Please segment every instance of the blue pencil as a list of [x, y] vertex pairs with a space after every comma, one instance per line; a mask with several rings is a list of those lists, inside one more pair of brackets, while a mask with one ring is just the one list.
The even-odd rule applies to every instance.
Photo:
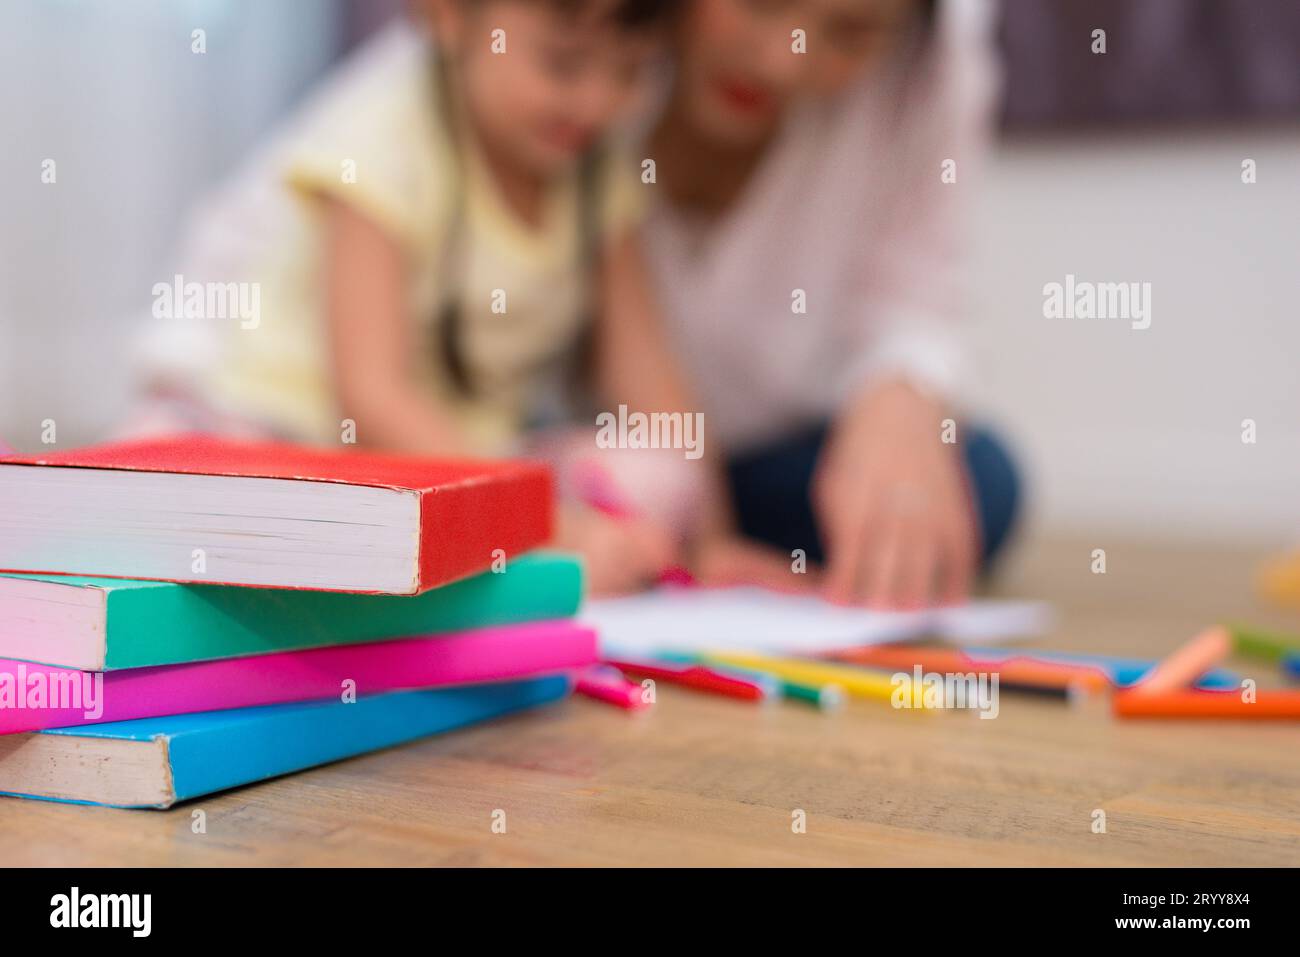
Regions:
[[1300, 679], [1300, 653], [1292, 653], [1285, 656], [1282, 661], [1282, 667], [1287, 676], [1296, 679]]

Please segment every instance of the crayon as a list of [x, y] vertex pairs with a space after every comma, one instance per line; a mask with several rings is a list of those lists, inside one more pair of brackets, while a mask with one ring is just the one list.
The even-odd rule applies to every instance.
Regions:
[[[776, 691], [784, 698], [805, 702], [826, 710], [837, 708], [843, 704], [845, 697], [843, 689], [835, 683], [816, 684], [777, 679], [758, 671], [731, 666], [725, 669], [725, 673], [757, 680], [774, 681]], [[702, 660], [701, 656], [690, 653], [663, 652], [655, 656], [666, 661], [685, 663], [697, 663]]]
[[[1157, 665], [1156, 660], [1084, 653], [1052, 651], [1039, 649], [1006, 649], [980, 646], [975, 648], [966, 649], [966, 653], [981, 660], [1005, 660], [1015, 657], [1023, 657], [1034, 660], [1091, 666], [1107, 673], [1115, 686], [1122, 688], [1137, 683]], [[1240, 676], [1227, 669], [1217, 668], [1202, 675], [1196, 686], [1207, 690], [1233, 690], [1240, 687]]]
[[678, 665], [666, 663], [650, 663], [619, 659], [609, 659], [606, 663], [628, 674], [637, 675], [682, 686], [694, 690], [747, 700], [760, 701], [767, 699], [777, 692], [771, 681], [758, 681], [729, 675], [698, 665]]
[[1232, 646], [1232, 639], [1226, 628], [1215, 626], [1202, 632], [1157, 664], [1154, 669], [1130, 689], [1131, 694], [1154, 694], [1186, 688], [1194, 684], [1202, 674], [1211, 669], [1230, 653]]
[[1282, 660], [1282, 666], [1285, 673], [1291, 678], [1296, 679], [1300, 679], [1300, 652], [1289, 654]]
[[1258, 658], [1271, 661], [1278, 661], [1291, 654], [1300, 654], [1300, 638], [1239, 626], [1233, 626], [1231, 631], [1233, 642], [1233, 651], [1240, 656]]
[[1258, 581], [1258, 590], [1263, 597], [1278, 605], [1294, 607], [1300, 607], [1300, 552], [1276, 559], [1269, 563], [1261, 570]]
[[638, 710], [648, 705], [642, 694], [642, 689], [640, 685], [628, 681], [612, 669], [596, 667], [586, 670], [578, 675], [575, 686], [577, 692], [593, 699], [618, 706], [628, 710]]
[[782, 680], [807, 685], [837, 685], [849, 696], [892, 701], [897, 686], [888, 674], [854, 667], [812, 660], [776, 657], [745, 652], [707, 652], [701, 656], [707, 662], [761, 672]]
[[977, 652], [920, 647], [873, 646], [836, 653], [833, 657], [839, 660], [881, 669], [910, 671], [919, 663], [925, 671], [956, 673], [986, 671], [999, 673], [1000, 687], [1006, 690], [1020, 690], [1050, 693], [1055, 690], [1063, 694], [1071, 689], [1099, 691], [1111, 686], [1110, 678], [1104, 670], [1090, 665], [1036, 660], [1027, 655], [982, 659]]
[[1113, 707], [1115, 715], [1128, 718], [1243, 719], [1268, 720], [1300, 720], [1300, 690], [1258, 690], [1254, 702], [1244, 700], [1240, 692], [1181, 690], [1165, 692], [1123, 692], [1114, 696]]

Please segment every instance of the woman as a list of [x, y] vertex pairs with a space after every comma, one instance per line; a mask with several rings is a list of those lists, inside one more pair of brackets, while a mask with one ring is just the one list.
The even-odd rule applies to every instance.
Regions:
[[955, 330], [963, 311], [957, 214], [992, 103], [993, 72], [981, 39], [983, 4], [937, 5], [906, 0], [693, 0], [678, 25], [678, 63], [663, 113], [649, 135], [647, 155], [655, 160], [657, 188], [644, 239], [659, 299], [706, 415], [712, 441], [722, 445], [738, 531], [782, 550], [764, 557], [732, 538], [706, 549], [714, 576], [772, 579], [801, 558], [825, 561], [824, 590], [832, 600], [896, 607], [962, 600], [978, 564], [1002, 544], [1016, 508], [1017, 486], [1011, 463], [991, 437], [968, 430], [951, 408], [962, 356]]

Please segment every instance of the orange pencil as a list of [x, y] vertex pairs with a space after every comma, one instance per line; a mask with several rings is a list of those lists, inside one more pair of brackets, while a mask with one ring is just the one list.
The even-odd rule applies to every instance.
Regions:
[[896, 647], [876, 646], [843, 651], [833, 655], [837, 659], [874, 668], [910, 671], [918, 664], [927, 671], [955, 673], [973, 671], [998, 672], [1000, 682], [1011, 685], [1061, 689], [1077, 688], [1091, 692], [1110, 687], [1110, 677], [1102, 670], [1085, 665], [1039, 661], [1021, 657], [986, 660], [957, 650], [916, 647]]
[[894, 669], [910, 671], [917, 663], [927, 670], [959, 670], [965, 661], [965, 657], [961, 652], [950, 649], [919, 646], [868, 646], [835, 652], [829, 656], [838, 660], [884, 669]]
[[1173, 691], [1190, 687], [1205, 673], [1215, 667], [1230, 654], [1232, 645], [1231, 635], [1223, 626], [1215, 626], [1204, 631], [1157, 664], [1151, 673], [1130, 689], [1132, 694], [1150, 694]]
[[1300, 719], [1300, 690], [1258, 690], [1255, 702], [1243, 701], [1239, 691], [1213, 691], [1181, 690], [1161, 693], [1129, 691], [1115, 695], [1113, 703], [1115, 715], [1126, 717], [1208, 719], [1248, 719], [1271, 720]]

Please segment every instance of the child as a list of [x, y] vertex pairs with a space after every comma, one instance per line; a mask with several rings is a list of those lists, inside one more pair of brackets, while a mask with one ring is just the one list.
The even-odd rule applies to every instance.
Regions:
[[[230, 322], [167, 319], [145, 354], [153, 392], [182, 424], [321, 442], [349, 442], [414, 453], [497, 454], [517, 451], [524, 431], [556, 416], [587, 355], [603, 401], [636, 403], [640, 395], [688, 406], [680, 380], [658, 336], [631, 234], [639, 170], [635, 159], [617, 160], [600, 145], [604, 135], [632, 104], [672, 3], [661, 0], [422, 0], [421, 11], [433, 37], [405, 22], [375, 38], [332, 79], [296, 121], [208, 211], [184, 283], [254, 283], [259, 314]], [[673, 536], [650, 522], [608, 518], [592, 510], [568, 510], [561, 519], [561, 542], [586, 552], [595, 592], [633, 588], [673, 560]]]

